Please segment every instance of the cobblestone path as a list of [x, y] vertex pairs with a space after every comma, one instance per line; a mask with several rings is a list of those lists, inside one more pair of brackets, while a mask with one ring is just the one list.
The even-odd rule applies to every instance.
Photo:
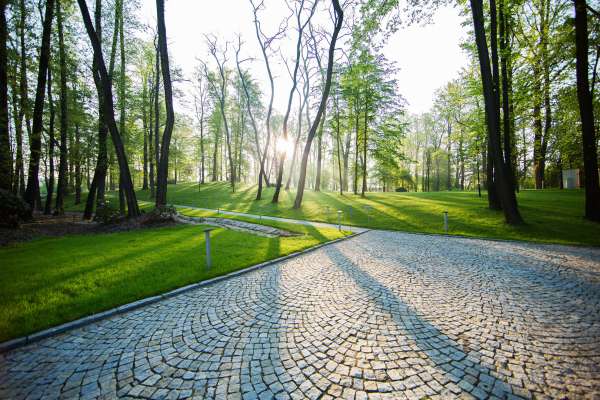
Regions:
[[600, 398], [600, 249], [524, 244], [372, 231], [358, 237], [329, 246], [285, 262], [221, 282], [0, 355], [0, 398], [228, 398], [322, 398], [396, 398]]

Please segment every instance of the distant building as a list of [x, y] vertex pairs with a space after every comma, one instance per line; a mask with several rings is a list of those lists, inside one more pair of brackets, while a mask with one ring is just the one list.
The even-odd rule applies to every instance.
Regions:
[[580, 187], [579, 170], [580, 169], [566, 169], [568, 170], [563, 170], [562, 173], [563, 185], [564, 189], [575, 189]]

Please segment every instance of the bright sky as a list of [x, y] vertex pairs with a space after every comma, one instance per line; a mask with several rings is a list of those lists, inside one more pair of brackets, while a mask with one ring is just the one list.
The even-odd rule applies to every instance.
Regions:
[[[428, 26], [415, 25], [400, 29], [387, 42], [384, 53], [388, 59], [396, 61], [400, 70], [397, 75], [399, 90], [408, 103], [408, 111], [415, 113], [426, 112], [431, 106], [435, 90], [457, 76], [458, 71], [467, 64], [467, 58], [458, 45], [466, 33], [457, 10], [451, 7], [445, 7], [438, 10]], [[210, 61], [205, 44], [204, 34], [214, 34], [220, 38], [221, 45], [226, 40], [237, 43], [237, 33], [240, 33], [245, 43], [242, 52], [244, 58], [252, 57], [257, 59], [244, 65], [251, 70], [252, 75], [260, 81], [263, 90], [267, 90], [266, 72], [254, 30], [252, 9], [248, 0], [199, 1], [195, 0], [170, 0], [165, 3], [166, 26], [172, 63], [182, 68], [187, 78], [191, 79], [199, 58]], [[276, 94], [274, 107], [282, 114], [285, 110], [290, 84], [290, 78], [279, 56], [273, 55]], [[267, 10], [262, 12], [261, 21], [267, 33], [274, 32], [286, 9], [282, 0], [266, 0]], [[142, 0], [141, 17], [148, 25], [155, 26], [155, 0]], [[281, 42], [282, 51], [287, 54], [292, 50], [296, 38], [294, 30], [290, 28], [288, 37]], [[234, 48], [230, 45], [229, 66], [235, 68]], [[187, 107], [183, 100], [182, 108]]]

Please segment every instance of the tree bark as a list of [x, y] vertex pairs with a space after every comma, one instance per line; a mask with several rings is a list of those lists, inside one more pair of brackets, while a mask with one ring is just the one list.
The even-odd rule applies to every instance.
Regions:
[[46, 190], [47, 192], [45, 201], [44, 214], [49, 216], [52, 212], [52, 201], [54, 189], [54, 148], [56, 140], [55, 141], [54, 130], [55, 116], [54, 103], [52, 95], [52, 81], [51, 68], [48, 68], [47, 88], [48, 94], [49, 121], [48, 132], [48, 159], [49, 165], [48, 178], [46, 182]]
[[157, 207], [166, 205], [167, 197], [168, 161], [169, 153], [169, 149], [174, 122], [174, 114], [172, 96], [172, 90], [167, 43], [165, 20], [164, 19], [164, 0], [156, 0], [157, 14], [158, 34], [159, 50], [163, 80], [163, 84], [165, 96], [166, 114], [166, 118], [160, 151], [160, 162], [158, 171], [156, 205]]
[[[296, 44], [296, 53], [295, 64], [292, 76], [292, 87], [288, 99], [288, 103], [286, 112], [284, 116], [283, 125], [283, 136], [284, 140], [288, 141], [288, 123], [294, 92], [296, 90], [297, 82], [297, 76], [301, 54], [301, 50], [302, 38], [304, 29], [310, 21], [316, 9], [317, 2], [314, 2], [310, 14], [305, 23], [301, 24], [301, 12], [304, 7], [304, 0], [300, 0], [299, 12], [297, 12], [298, 34], [298, 38]], [[282, 183], [284, 164], [286, 157], [285, 152], [281, 152], [278, 162], [278, 167], [275, 192], [272, 199], [272, 203], [278, 203]]]
[[7, 53], [6, 45], [7, 41], [7, 34], [5, 10], [7, 4], [6, 0], [0, 0], [0, 188], [11, 192], [12, 186], [12, 160], [9, 131], [8, 94]]
[[60, 86], [60, 153], [59, 170], [57, 192], [56, 203], [54, 213], [56, 215], [64, 215], [64, 198], [67, 190], [68, 156], [67, 152], [68, 118], [68, 103], [66, 59], [64, 40], [63, 23], [62, 13], [60, 1], [56, 1], [56, 8], [57, 25], [59, 44]]
[[300, 175], [298, 183], [298, 187], [294, 204], [295, 210], [301, 207], [305, 185], [307, 164], [312, 142], [317, 131], [320, 121], [324, 114], [330, 90], [333, 67], [335, 61], [334, 57], [336, 41], [343, 22], [343, 11], [338, 0], [332, 0], [335, 13], [334, 30], [331, 39], [328, 54], [328, 60], [325, 85], [324, 86], [320, 104], [317, 113], [309, 131], [306, 144], [304, 150], [300, 170]]
[[575, 0], [575, 26], [577, 91], [582, 128], [582, 138], [584, 165], [585, 187], [585, 217], [590, 220], [596, 222], [600, 222], [600, 186], [599, 182], [596, 135], [595, 131], [593, 109], [593, 100], [589, 88], [588, 67], [588, 37], [587, 14], [587, 5], [585, 0]]
[[41, 152], [41, 138], [43, 127], [43, 115], [45, 92], [46, 81], [50, 55], [50, 44], [52, 23], [54, 7], [54, 0], [47, 0], [42, 33], [42, 41], [39, 56], [39, 63], [37, 84], [33, 115], [33, 123], [30, 141], [30, 156], [28, 172], [28, 180], [27, 187], [24, 198], [32, 209], [39, 209], [41, 205], [39, 185], [39, 168]]
[[123, 188], [126, 198], [129, 217], [136, 217], [140, 214], [134, 189], [122, 140], [114, 118], [114, 107], [111, 83], [106, 69], [99, 39], [94, 29], [85, 0], [77, 0], [82, 13], [84, 24], [94, 50], [94, 58], [96, 59], [102, 90], [102, 103], [101, 105], [104, 110], [105, 122], [111, 135], [119, 167], [123, 176]]
[[[489, 55], [486, 41], [483, 13], [483, 7], [482, 0], [470, 0], [473, 17], [474, 29], [476, 40], [485, 104], [485, 110], [488, 133], [488, 139], [490, 143], [491, 154], [493, 159], [489, 161], [494, 163], [498, 195], [500, 199], [506, 222], [512, 225], [522, 224], [523, 222], [518, 209], [516, 197], [507, 180], [507, 171], [502, 157], [500, 141], [500, 134], [498, 94], [498, 87], [494, 85], [494, 81], [490, 67]], [[495, 3], [491, 1], [490, 8], [495, 9]]]

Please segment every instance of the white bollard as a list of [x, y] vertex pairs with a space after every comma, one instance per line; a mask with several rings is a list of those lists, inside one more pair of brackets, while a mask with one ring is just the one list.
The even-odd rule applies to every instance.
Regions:
[[212, 263], [211, 256], [211, 247], [210, 236], [210, 232], [216, 228], [207, 228], [203, 230], [205, 234], [206, 254], [206, 266], [207, 268], [211, 268]]
[[444, 216], [444, 230], [447, 235], [448, 231], [448, 211], [445, 211], [443, 212]]

